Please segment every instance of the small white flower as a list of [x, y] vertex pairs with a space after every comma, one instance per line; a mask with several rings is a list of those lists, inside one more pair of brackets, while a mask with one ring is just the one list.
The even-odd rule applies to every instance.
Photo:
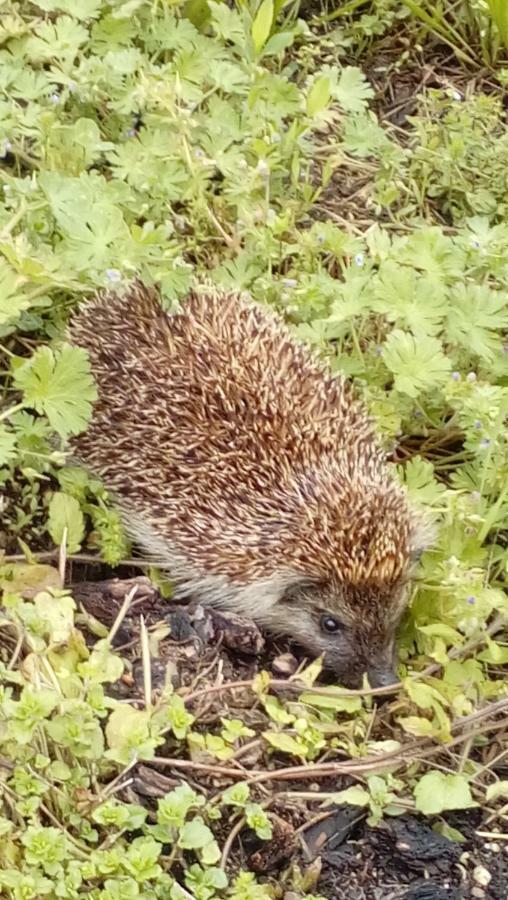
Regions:
[[354, 259], [355, 263], [358, 267], [362, 267], [364, 264], [364, 255], [363, 253], [359, 253], [355, 255]]

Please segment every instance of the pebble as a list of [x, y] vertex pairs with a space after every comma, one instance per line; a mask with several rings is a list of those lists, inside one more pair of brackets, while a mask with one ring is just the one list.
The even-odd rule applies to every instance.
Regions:
[[275, 658], [272, 663], [272, 669], [274, 673], [288, 676], [294, 674], [298, 667], [298, 660], [290, 653], [284, 653]]
[[477, 900], [483, 900], [481, 899], [485, 897], [485, 892], [482, 888], [478, 887], [473, 887], [471, 890], [471, 895], [473, 898], [477, 898]]
[[476, 883], [482, 887], [487, 887], [490, 882], [492, 877], [490, 872], [486, 868], [482, 866], [476, 866], [473, 872], [473, 878]]

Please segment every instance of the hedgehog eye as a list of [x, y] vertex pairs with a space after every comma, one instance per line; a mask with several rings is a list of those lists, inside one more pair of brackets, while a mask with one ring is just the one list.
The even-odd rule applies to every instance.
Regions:
[[324, 614], [321, 618], [320, 622], [322, 630], [326, 632], [331, 634], [336, 633], [344, 627], [342, 623], [338, 619], [328, 614]]

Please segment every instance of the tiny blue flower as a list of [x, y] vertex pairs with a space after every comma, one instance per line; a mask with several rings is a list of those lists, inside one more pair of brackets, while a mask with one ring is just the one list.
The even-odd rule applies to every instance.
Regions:
[[362, 267], [364, 264], [364, 257], [363, 253], [359, 253], [354, 256], [355, 263], [358, 267]]
[[204, 156], [204, 152], [199, 148], [196, 148], [194, 152], [195, 159], [196, 158], [201, 158]]
[[472, 238], [471, 241], [471, 245], [473, 249], [480, 249], [481, 245], [479, 241], [476, 239]]
[[491, 443], [490, 439], [486, 438], [483, 438], [480, 442], [480, 446], [483, 448], [487, 448], [489, 447]]
[[375, 354], [377, 357], [381, 357], [383, 350], [381, 345], [377, 345], [375, 349]]
[[60, 95], [56, 92], [51, 94], [49, 99], [52, 103], [56, 105], [60, 103]]
[[136, 135], [136, 129], [132, 127], [126, 131], [126, 136], [130, 138], [135, 137]]
[[460, 379], [460, 373], [457, 371], [455, 371], [451, 373], [451, 376], [452, 380], [457, 381], [461, 380]]
[[466, 601], [468, 605], [475, 605], [476, 601], [476, 598], [472, 595], [471, 595], [467, 597]]
[[106, 277], [110, 283], [118, 283], [121, 279], [121, 273], [116, 269], [106, 269]]
[[298, 283], [296, 279], [292, 278], [285, 278], [283, 279], [282, 280], [282, 284], [286, 287], [291, 288], [296, 288]]
[[479, 420], [475, 420], [474, 425], [475, 429], [480, 430], [482, 427], [482, 422]]

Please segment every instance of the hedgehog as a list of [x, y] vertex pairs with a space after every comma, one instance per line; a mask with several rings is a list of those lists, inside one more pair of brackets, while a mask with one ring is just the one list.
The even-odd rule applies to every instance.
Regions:
[[367, 676], [372, 687], [385, 687], [396, 682], [395, 633], [407, 604], [414, 563], [430, 541], [427, 523], [412, 509], [405, 492], [393, 476], [369, 418], [352, 385], [313, 350], [295, 338], [281, 315], [241, 294], [210, 288], [193, 290], [172, 316], [163, 309], [158, 289], [136, 281], [120, 291], [103, 290], [77, 310], [69, 323], [69, 340], [88, 352], [99, 395], [87, 430], [72, 440], [73, 457], [103, 482], [118, 509], [130, 539], [170, 577], [176, 601], [203, 603], [249, 617], [268, 633], [287, 636], [313, 657], [320, 657], [342, 685], [355, 687]]

